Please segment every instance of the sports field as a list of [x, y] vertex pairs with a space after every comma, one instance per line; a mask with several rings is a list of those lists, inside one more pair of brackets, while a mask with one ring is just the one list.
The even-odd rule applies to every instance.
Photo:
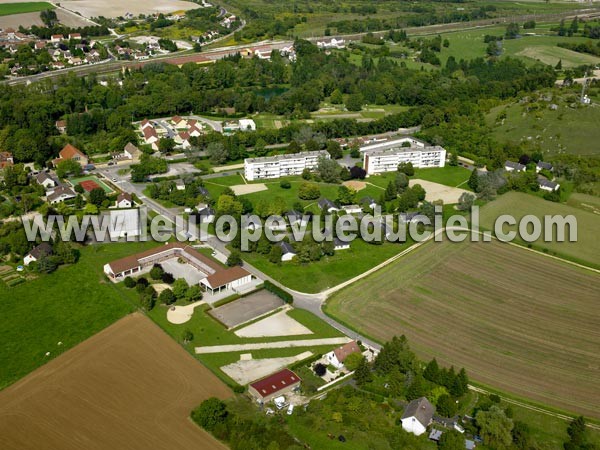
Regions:
[[47, 2], [23, 2], [21, 3], [0, 3], [0, 16], [27, 13], [55, 9], [53, 5]]
[[84, 176], [86, 177], [81, 177], [68, 180], [74, 188], [78, 183], [83, 187], [86, 192], [89, 192], [94, 189], [99, 187], [103, 189], [107, 194], [115, 192], [111, 188], [98, 178], [94, 176]]
[[597, 303], [600, 296], [600, 275], [535, 253], [519, 247], [496, 242], [455, 244], [447, 242], [429, 243], [414, 252], [333, 296], [326, 305], [326, 312], [381, 342], [399, 334], [405, 334], [414, 349], [423, 358], [435, 357], [445, 365], [464, 366], [473, 380], [554, 407], [599, 418], [600, 390], [600, 335], [598, 328], [600, 313]]
[[[600, 216], [586, 209], [558, 203], [550, 202], [535, 196], [516, 192], [508, 192], [481, 208], [480, 225], [485, 228], [491, 230], [495, 221], [500, 215], [507, 214], [513, 215], [518, 222], [525, 215], [534, 215], [541, 219], [546, 215], [559, 215], [564, 216], [573, 215], [577, 220], [577, 242], [544, 242], [542, 238], [533, 244], [536, 249], [561, 256], [580, 263], [594, 267], [600, 268], [600, 242], [595, 234], [600, 224]], [[504, 231], [517, 231], [517, 226], [506, 226]]]
[[128, 316], [84, 342], [0, 393], [0, 448], [26, 450], [30, 449], [93, 450], [120, 449], [223, 449], [227, 448], [189, 420], [190, 411], [208, 397], [228, 398], [232, 393], [226, 386], [146, 317], [137, 313]]

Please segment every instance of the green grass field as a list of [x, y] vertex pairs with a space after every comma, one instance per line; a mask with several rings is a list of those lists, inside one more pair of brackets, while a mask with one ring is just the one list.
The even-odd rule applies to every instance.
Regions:
[[[487, 204], [481, 209], [480, 223], [483, 228], [492, 230], [496, 218], [503, 214], [511, 214], [518, 220], [529, 213], [540, 218], [546, 215], [573, 215], [577, 220], [577, 242], [544, 242], [540, 240], [532, 244], [533, 248], [551, 253], [596, 268], [600, 267], [600, 244], [594, 233], [600, 225], [600, 217], [584, 209], [564, 204], [553, 203], [531, 195], [515, 192], [510, 192], [501, 196], [494, 201]], [[505, 227], [505, 231], [516, 230], [516, 226]]]
[[288, 288], [302, 292], [316, 293], [337, 285], [354, 277], [372, 268], [400, 252], [410, 245], [409, 243], [400, 244], [387, 242], [380, 246], [367, 243], [359, 239], [357, 239], [351, 243], [351, 249], [337, 251], [333, 257], [324, 257], [319, 261], [301, 265], [292, 261], [279, 265], [269, 262], [265, 256], [259, 254], [249, 253], [242, 254], [243, 259], [255, 267], [284, 284]]
[[[155, 245], [143, 244], [112, 244], [82, 248], [79, 262], [71, 266], [60, 267], [54, 274], [40, 276], [12, 288], [0, 283], [0, 342], [0, 388], [4, 388], [18, 379], [119, 319], [136, 308], [137, 297], [134, 291], [124, 292], [103, 278], [103, 264]], [[46, 352], [50, 352], [50, 356], [46, 357]]]
[[[541, 108], [537, 110], [526, 112], [525, 106], [514, 103], [493, 108], [487, 116], [486, 121], [493, 128], [492, 135], [498, 142], [518, 142], [522, 140], [532, 140], [536, 143], [546, 152], [551, 154], [562, 153], [571, 153], [581, 155], [599, 155], [600, 148], [597, 144], [600, 140], [600, 129], [597, 125], [600, 121], [600, 108], [594, 106], [574, 108], [569, 105], [576, 102], [579, 94], [563, 97], [554, 92], [554, 97], [551, 103], [557, 104], [558, 110], [551, 110], [549, 103], [540, 102]], [[502, 112], [507, 113], [504, 121], [497, 119]]]
[[35, 12], [55, 9], [55, 6], [47, 2], [25, 2], [21, 3], [2, 3], [0, 7], [0, 16], [4, 16], [25, 13]]
[[446, 366], [464, 367], [474, 381], [556, 408], [599, 418], [597, 406], [600, 396], [597, 386], [600, 381], [597, 368], [600, 358], [596, 350], [600, 344], [597, 328], [600, 311], [595, 307], [600, 291], [597, 274], [511, 245], [498, 243], [453, 243], [446, 241], [441, 243], [430, 242], [374, 274], [357, 282], [337, 293], [327, 301], [326, 312], [363, 333], [382, 342], [398, 334], [405, 334], [414, 350], [425, 360], [435, 357]]

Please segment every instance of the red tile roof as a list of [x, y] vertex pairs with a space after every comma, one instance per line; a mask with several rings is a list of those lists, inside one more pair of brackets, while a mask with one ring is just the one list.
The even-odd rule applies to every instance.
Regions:
[[60, 151], [59, 156], [62, 159], [71, 159], [76, 156], [79, 156], [84, 158], [87, 156], [78, 149], [72, 145], [68, 144]]
[[292, 385], [302, 381], [295, 373], [288, 369], [284, 369], [280, 371], [260, 380], [253, 383], [250, 386], [256, 390], [263, 398], [271, 395]]
[[243, 278], [251, 274], [241, 267], [235, 266], [228, 269], [218, 271], [213, 274], [208, 276], [205, 281], [214, 289], [225, 285], [236, 280]]
[[347, 357], [351, 354], [356, 353], [361, 353], [360, 347], [358, 345], [355, 341], [352, 341], [334, 350], [334, 353], [337, 359], [341, 363], [343, 363]]

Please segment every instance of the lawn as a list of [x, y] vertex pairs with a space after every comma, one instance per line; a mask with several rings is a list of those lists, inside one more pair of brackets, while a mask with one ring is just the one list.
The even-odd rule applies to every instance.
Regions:
[[[28, 373], [106, 327], [136, 308], [137, 298], [134, 292], [123, 292], [104, 279], [103, 264], [110, 261], [153, 246], [146, 244], [112, 244], [82, 248], [79, 262], [71, 266], [59, 268], [54, 274], [43, 275], [10, 289], [0, 282], [0, 330], [0, 388], [4, 388]], [[46, 357], [46, 352], [50, 352], [50, 356]]]
[[599, 418], [600, 391], [596, 388], [600, 382], [600, 364], [598, 324], [600, 320], [600, 310], [596, 307], [600, 292], [597, 274], [511, 245], [497, 243], [445, 243], [429, 243], [383, 269], [337, 293], [327, 302], [326, 312], [368, 336], [382, 342], [398, 334], [405, 334], [417, 354], [424, 360], [434, 357], [445, 366], [465, 367], [472, 380], [552, 407]]
[[[441, 168], [415, 169], [415, 175], [410, 179], [420, 179], [433, 182], [452, 187], [456, 187], [460, 186], [460, 188], [470, 190], [466, 183], [470, 177], [471, 171], [461, 166], [451, 166], [447, 165]], [[371, 183], [384, 189], [390, 181], [395, 180], [396, 172], [389, 172], [379, 175], [375, 175], [366, 179], [367, 183]], [[378, 198], [378, 195], [373, 198]]]
[[319, 262], [313, 262], [303, 265], [293, 262], [282, 263], [279, 265], [269, 262], [265, 256], [253, 253], [246, 253], [242, 254], [243, 259], [256, 268], [277, 280], [290, 289], [310, 293], [317, 293], [337, 285], [354, 277], [374, 267], [405, 249], [411, 244], [407, 243], [401, 244], [387, 242], [380, 246], [367, 243], [359, 239], [357, 239], [351, 243], [351, 248], [347, 250], [338, 250], [333, 257], [323, 257]]
[[[534, 248], [572, 260], [596, 268], [600, 267], [600, 243], [594, 233], [600, 224], [600, 217], [593, 213], [580, 208], [563, 204], [550, 202], [535, 196], [516, 192], [508, 192], [481, 208], [480, 223], [482, 228], [493, 230], [493, 224], [500, 215], [511, 214], [517, 221], [524, 216], [531, 214], [541, 218], [546, 215], [559, 215], [563, 216], [572, 215], [577, 219], [577, 242], [544, 242], [543, 238], [532, 244]], [[516, 226], [506, 227], [504, 231], [517, 230]]]
[[[525, 105], [520, 105], [516, 103], [496, 107], [492, 109], [486, 118], [487, 123], [493, 128], [492, 137], [501, 142], [518, 142], [522, 140], [531, 140], [540, 145], [542, 150], [551, 154], [562, 153], [570, 153], [589, 156], [598, 155], [600, 148], [597, 144], [600, 140], [600, 129], [597, 125], [600, 121], [600, 108], [588, 107], [572, 108], [570, 104], [576, 100], [581, 93], [574, 93], [570, 96], [560, 96], [555, 94], [551, 103], [557, 104], [558, 110], [551, 110], [548, 103], [541, 102], [541, 108], [536, 111], [526, 112]], [[502, 120], [497, 119], [501, 113], [506, 113], [506, 119]]]
[[18, 14], [35, 12], [47, 10], [51, 10], [55, 9], [55, 6], [47, 2], [25, 2], [21, 3], [2, 3], [0, 9], [0, 16], [4, 16]]

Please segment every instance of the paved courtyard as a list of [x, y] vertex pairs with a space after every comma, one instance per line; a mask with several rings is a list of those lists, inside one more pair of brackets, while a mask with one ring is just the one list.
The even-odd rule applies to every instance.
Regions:
[[183, 278], [187, 281], [189, 285], [195, 285], [199, 284], [200, 280], [204, 279], [207, 275], [190, 265], [186, 263], [182, 263], [178, 262], [178, 258], [174, 258], [161, 262], [161, 264], [165, 272], [171, 273], [175, 279], [179, 279]]
[[209, 311], [209, 314], [216, 318], [227, 327], [231, 328], [263, 315], [284, 305], [284, 303], [280, 298], [265, 290], [260, 291], [235, 301]]

